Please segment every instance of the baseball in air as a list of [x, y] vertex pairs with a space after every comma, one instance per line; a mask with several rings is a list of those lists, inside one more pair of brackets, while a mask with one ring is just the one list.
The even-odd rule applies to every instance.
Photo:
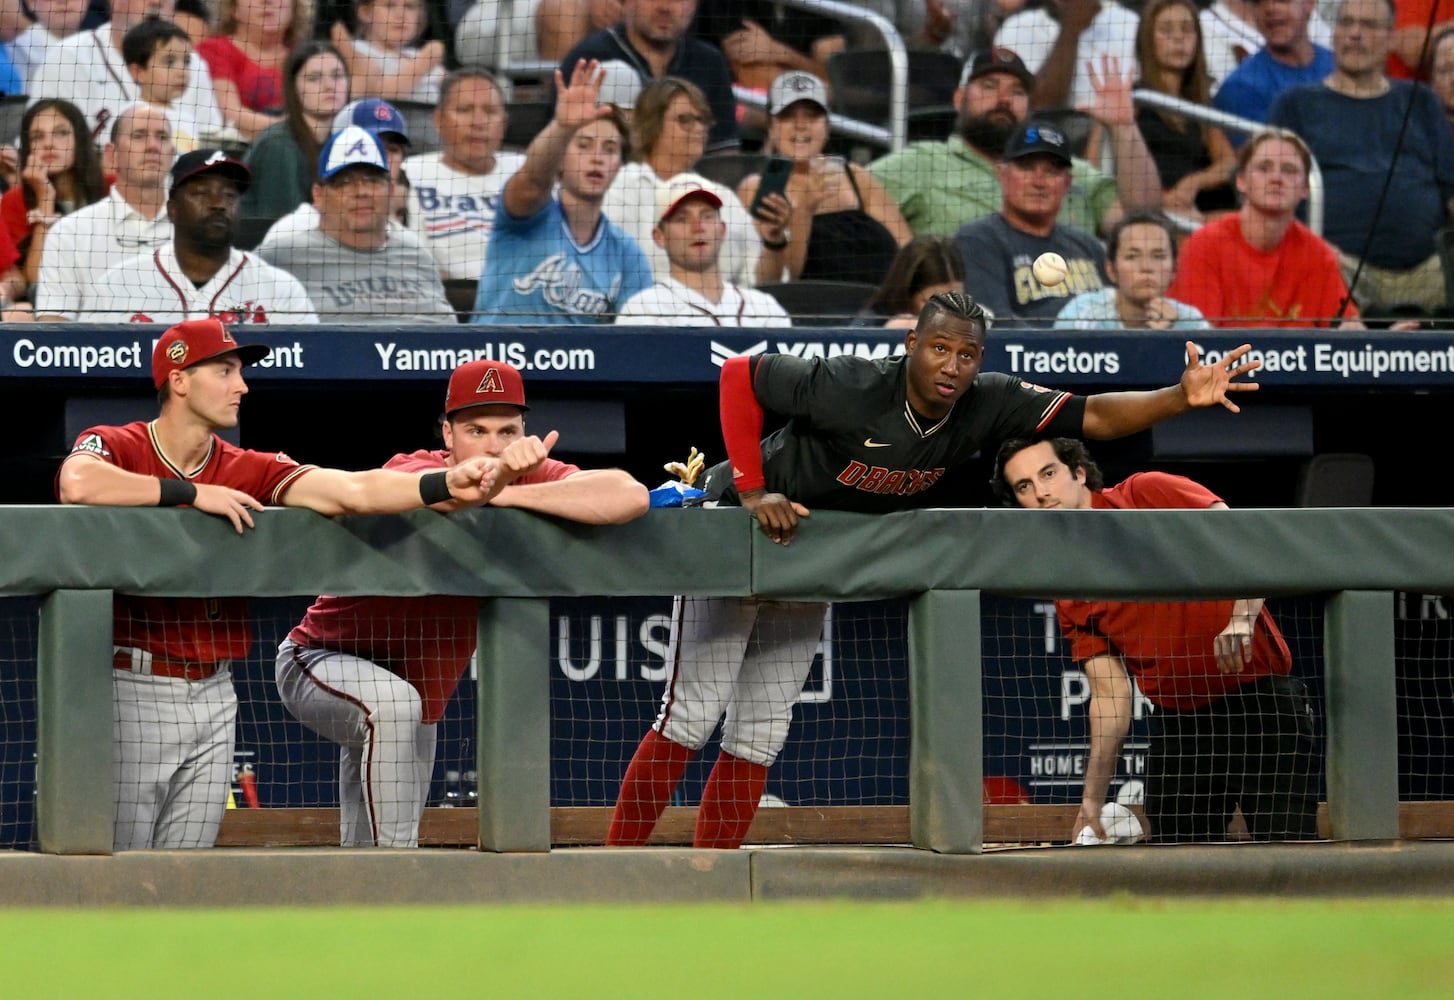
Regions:
[[1043, 285], [1047, 287], [1055, 287], [1064, 281], [1067, 275], [1067, 266], [1063, 257], [1054, 251], [1043, 253], [1036, 258], [1032, 266], [1032, 271], [1036, 279]]

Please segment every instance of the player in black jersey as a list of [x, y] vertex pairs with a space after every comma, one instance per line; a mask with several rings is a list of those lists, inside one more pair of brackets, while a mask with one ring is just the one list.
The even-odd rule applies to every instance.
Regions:
[[[723, 365], [720, 393], [721, 422], [730, 460], [708, 471], [705, 488], [712, 499], [744, 507], [773, 541], [787, 546], [811, 508], [880, 513], [923, 506], [946, 471], [1010, 437], [1063, 436], [1108, 440], [1133, 433], [1194, 407], [1222, 406], [1240, 412], [1228, 393], [1257, 390], [1256, 383], [1233, 381], [1259, 367], [1260, 361], [1242, 362], [1251, 345], [1242, 345], [1216, 364], [1203, 366], [1193, 343], [1179, 384], [1159, 389], [1079, 395], [1045, 388], [1001, 373], [980, 373], [988, 330], [986, 312], [964, 292], [933, 295], [906, 336], [904, 356], [874, 361], [851, 356], [805, 360], [783, 354], [731, 359]], [[755, 814], [770, 768], [786, 740], [792, 708], [812, 663], [821, 634], [825, 604], [679, 596], [675, 603], [667, 685], [658, 717], [638, 748], [619, 791], [607, 843], [644, 845], [686, 766], [709, 738], [725, 712], [721, 751], [703, 794], [694, 839], [695, 847], [739, 847]], [[785, 427], [762, 439], [765, 409], [790, 418]]]

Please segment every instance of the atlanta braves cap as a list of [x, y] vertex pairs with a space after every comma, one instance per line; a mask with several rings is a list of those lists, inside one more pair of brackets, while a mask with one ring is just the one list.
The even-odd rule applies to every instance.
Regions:
[[1034, 78], [1021, 58], [1012, 50], [1002, 47], [993, 47], [979, 50], [973, 53], [965, 63], [960, 80], [961, 87], [973, 80], [995, 72], [1006, 73], [1017, 78], [1028, 88], [1033, 88]]
[[678, 176], [665, 185], [658, 188], [656, 199], [656, 224], [663, 222], [674, 213], [683, 202], [692, 197], [698, 197], [709, 202], [716, 208], [721, 208], [723, 203], [720, 197], [707, 187], [704, 179], [697, 175], [685, 174]]
[[335, 115], [331, 127], [334, 132], [340, 132], [352, 124], [387, 137], [394, 137], [405, 145], [410, 144], [406, 120], [396, 107], [387, 101], [377, 98], [367, 98], [349, 103]]
[[808, 101], [820, 107], [825, 113], [829, 111], [827, 90], [821, 79], [813, 74], [802, 71], [790, 71], [778, 76], [772, 83], [769, 89], [769, 115], [778, 115], [793, 104], [802, 101]]
[[1010, 136], [1004, 149], [1003, 160], [1013, 160], [1034, 155], [1047, 155], [1060, 161], [1067, 166], [1072, 165], [1072, 155], [1066, 135], [1058, 129], [1048, 125], [1036, 123], [1032, 120], [1020, 124]]
[[221, 149], [199, 149], [181, 155], [173, 164], [170, 173], [170, 190], [174, 190], [188, 180], [207, 173], [215, 172], [231, 178], [237, 186], [240, 193], [247, 191], [251, 184], [252, 174], [247, 166]]
[[319, 178], [326, 181], [343, 170], [355, 166], [369, 166], [385, 172], [389, 169], [387, 155], [381, 140], [376, 134], [358, 126], [348, 126], [330, 137], [319, 155]]
[[459, 367], [451, 374], [445, 406], [445, 416], [451, 416], [459, 410], [479, 405], [498, 404], [515, 405], [522, 411], [529, 410], [525, 400], [522, 376], [516, 368], [504, 362], [488, 360], [467, 362]]
[[269, 354], [271, 347], [260, 344], [239, 345], [230, 330], [218, 319], [209, 318], [185, 321], [169, 328], [158, 341], [153, 351], [152, 366], [154, 384], [158, 389], [165, 383], [170, 372], [184, 369], [228, 353], [236, 353], [244, 365], [256, 362]]

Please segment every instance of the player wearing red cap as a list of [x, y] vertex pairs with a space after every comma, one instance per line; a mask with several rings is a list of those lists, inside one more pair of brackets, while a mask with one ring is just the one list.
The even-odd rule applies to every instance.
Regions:
[[[433, 775], [437, 724], [467, 667], [475, 647], [478, 599], [464, 596], [394, 597], [324, 597], [319, 597], [277, 651], [277, 683], [283, 703], [308, 727], [340, 745], [340, 843], [345, 846], [415, 847]], [[453, 468], [481, 456], [501, 456], [525, 438], [523, 413], [527, 410], [521, 373], [504, 362], [474, 361], [458, 367], [450, 378], [441, 430], [445, 448], [397, 455], [384, 467], [412, 472]], [[642, 515], [649, 508], [646, 488], [621, 470], [586, 470], [548, 458], [534, 470], [512, 481], [488, 502], [495, 506], [520, 508], [588, 524], [619, 524]]]
[[[506, 453], [477, 455], [443, 470], [423, 473], [378, 470], [353, 472], [302, 465], [283, 455], [233, 447], [214, 432], [236, 426], [241, 398], [248, 390], [241, 369], [270, 352], [265, 345], [238, 344], [230, 330], [216, 319], [183, 322], [167, 330], [153, 350], [152, 368], [162, 410], [155, 420], [118, 426], [95, 426], [82, 431], [57, 473], [56, 490], [61, 503], [121, 506], [190, 506], [228, 519], [240, 535], [265, 504], [305, 507], [323, 514], [400, 512], [431, 504], [441, 509], [488, 500], [507, 484], [545, 462], [551, 442], [523, 438]], [[212, 846], [224, 811], [233, 761], [237, 698], [231, 682], [230, 661], [248, 655], [252, 637], [243, 600], [117, 596], [115, 602], [113, 682], [116, 804], [115, 849]]]

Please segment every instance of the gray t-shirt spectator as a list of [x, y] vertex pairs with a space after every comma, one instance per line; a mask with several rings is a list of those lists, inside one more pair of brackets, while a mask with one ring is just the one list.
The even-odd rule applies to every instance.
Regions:
[[351, 249], [315, 229], [289, 233], [258, 251], [268, 262], [293, 274], [306, 288], [322, 322], [353, 323], [453, 323], [457, 321], [432, 256], [411, 234], [390, 230], [388, 241], [380, 250]]

